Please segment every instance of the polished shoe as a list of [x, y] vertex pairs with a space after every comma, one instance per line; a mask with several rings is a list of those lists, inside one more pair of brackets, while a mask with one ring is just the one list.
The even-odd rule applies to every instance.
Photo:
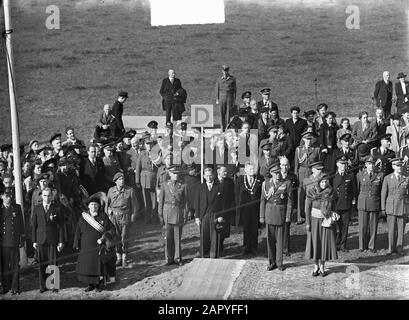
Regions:
[[165, 266], [169, 266], [175, 263], [173, 262], [175, 261], [167, 261], [165, 264]]
[[100, 292], [103, 291], [103, 285], [99, 284], [95, 286], [95, 290], [96, 292]]
[[327, 274], [325, 270], [321, 270], [320, 268], [319, 273], [321, 277], [325, 277]]
[[365, 252], [367, 250], [363, 249], [359, 249], [360, 252]]
[[60, 291], [57, 289], [52, 289], [52, 293], [57, 293]]
[[40, 288], [39, 292], [42, 293], [46, 292], [48, 289], [46, 288]]
[[315, 271], [313, 271], [312, 276], [315, 277], [319, 275], [319, 269]]
[[377, 253], [377, 250], [375, 249], [370, 249], [370, 252], [373, 253]]
[[16, 291], [12, 290], [11, 293], [11, 295], [14, 295], [12, 296], [16, 295], [20, 295], [21, 292], [20, 291]]
[[275, 264], [273, 265], [269, 264], [267, 268], [267, 271], [271, 271], [277, 268], [277, 265]]
[[286, 269], [282, 266], [278, 266], [278, 268], [277, 266], [278, 270], [283, 271]]
[[176, 264], [178, 266], [183, 266], [184, 265], [182, 261], [178, 261], [178, 260], [173, 263]]
[[95, 286], [90, 284], [91, 285], [87, 285], [89, 286], [83, 291], [88, 292], [89, 292], [95, 289]]

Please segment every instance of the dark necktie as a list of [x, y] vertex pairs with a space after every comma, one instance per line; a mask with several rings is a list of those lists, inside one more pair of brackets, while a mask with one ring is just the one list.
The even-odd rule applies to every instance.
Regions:
[[246, 135], [246, 157], [249, 157], [250, 155], [250, 151], [249, 140], [250, 136], [248, 132]]

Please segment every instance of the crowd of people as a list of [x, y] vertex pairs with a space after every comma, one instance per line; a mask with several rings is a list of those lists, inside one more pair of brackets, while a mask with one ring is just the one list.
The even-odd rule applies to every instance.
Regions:
[[116, 281], [116, 267], [127, 266], [132, 223], [156, 224], [165, 229], [166, 265], [183, 265], [181, 238], [184, 224], [192, 219], [200, 228], [200, 257], [218, 258], [224, 254], [224, 240], [230, 236], [230, 226], [243, 226], [243, 255], [257, 255], [260, 226], [267, 228], [268, 270], [284, 270], [283, 254], [290, 254], [290, 228], [292, 223], [305, 224], [306, 232], [305, 258], [314, 260], [313, 276], [326, 276], [325, 261], [337, 259], [338, 251], [347, 251], [348, 229], [353, 212], [358, 210], [360, 251], [376, 252], [378, 220], [386, 219], [388, 226], [388, 254], [402, 254], [404, 229], [409, 210], [409, 116], [408, 89], [404, 74], [400, 72], [398, 86], [404, 94], [403, 100], [398, 96], [397, 112], [393, 114], [386, 100], [391, 100], [389, 74], [385, 71], [383, 83], [376, 83], [374, 98], [378, 105], [373, 116], [366, 111], [359, 112], [359, 120], [352, 125], [347, 117], [337, 121], [335, 113], [323, 102], [313, 110], [306, 110], [302, 119], [299, 106], [291, 106], [288, 120], [280, 118], [278, 107], [270, 98], [271, 88], [260, 89], [261, 99], [256, 101], [249, 90], [243, 93], [241, 105], [236, 106], [236, 79], [230, 75], [228, 66], [222, 66], [223, 75], [216, 83], [216, 99], [222, 114], [221, 133], [206, 138], [202, 149], [200, 128], [189, 128], [181, 119], [187, 94], [173, 70], [169, 70], [169, 78], [164, 79], [160, 92], [167, 120], [164, 134], [158, 132], [158, 122], [150, 121], [143, 132], [123, 128], [122, 112], [129, 93], [121, 91], [112, 106], [105, 105], [96, 125], [92, 139], [86, 144], [76, 136], [75, 128], [66, 127], [64, 140], [61, 133], [53, 134], [46, 145], [32, 139], [22, 154], [22, 167], [24, 202], [22, 207], [15, 202], [12, 145], [0, 146], [1, 204], [0, 221], [2, 225], [0, 261], [2, 292], [19, 293], [19, 248], [25, 246], [29, 256], [39, 268], [40, 293], [46, 291], [46, 265], [57, 265], [59, 256], [74, 252], [78, 253], [77, 271], [79, 280], [87, 285], [85, 291], [102, 290], [105, 285]]

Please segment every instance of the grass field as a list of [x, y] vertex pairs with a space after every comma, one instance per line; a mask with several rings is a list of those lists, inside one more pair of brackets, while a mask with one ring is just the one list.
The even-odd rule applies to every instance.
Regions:
[[[370, 108], [374, 84], [381, 76], [383, 70], [389, 70], [394, 81], [399, 71], [408, 72], [408, 46], [407, 3], [402, 0], [372, 1], [332, 1], [328, 0], [308, 1], [239, 1], [229, 0], [225, 2], [226, 24], [216, 25], [151, 27], [149, 2], [141, 0], [107, 1], [19, 0], [12, 3], [13, 40], [21, 138], [24, 143], [35, 137], [47, 140], [53, 132], [62, 132], [67, 125], [74, 125], [82, 139], [89, 139], [98, 114], [104, 103], [113, 103], [118, 89], [129, 90], [130, 97], [125, 106], [125, 115], [162, 115], [159, 87], [169, 68], [174, 68], [188, 92], [187, 114], [191, 103], [212, 103], [214, 85], [221, 64], [226, 63], [231, 66], [231, 73], [238, 78], [238, 91], [251, 90], [255, 92], [268, 85], [273, 91], [273, 97], [284, 114], [291, 105], [297, 104], [304, 110], [315, 107], [314, 78], [318, 78], [318, 100], [326, 102], [340, 115], [356, 115], [359, 110]], [[0, 47], [0, 112], [3, 118], [0, 128], [0, 143], [11, 141], [6, 69], [4, 50]], [[61, 30], [48, 30], [45, 26], [46, 15], [45, 8], [51, 4], [59, 5], [61, 17]], [[346, 7], [351, 3], [359, 5], [361, 27], [358, 31], [345, 28]], [[4, 26], [2, 14], [0, 24]]]

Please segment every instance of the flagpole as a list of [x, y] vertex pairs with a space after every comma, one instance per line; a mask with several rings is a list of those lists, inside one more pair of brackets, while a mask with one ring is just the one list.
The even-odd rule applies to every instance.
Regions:
[[[16, 203], [20, 205], [22, 210], [24, 224], [25, 224], [24, 217], [22, 180], [21, 169], [20, 147], [19, 134], [19, 130], [18, 115], [15, 91], [15, 84], [13, 62], [13, 56], [11, 40], [11, 35], [13, 31], [11, 25], [10, 2], [9, 0], [3, 0], [5, 26], [5, 30], [3, 35], [5, 39], [6, 49], [6, 56], [8, 75], [9, 99], [10, 103], [12, 138], [13, 152], [13, 159], [14, 175], [15, 187]], [[27, 266], [27, 259], [26, 252], [24, 249], [20, 251], [20, 266]]]

